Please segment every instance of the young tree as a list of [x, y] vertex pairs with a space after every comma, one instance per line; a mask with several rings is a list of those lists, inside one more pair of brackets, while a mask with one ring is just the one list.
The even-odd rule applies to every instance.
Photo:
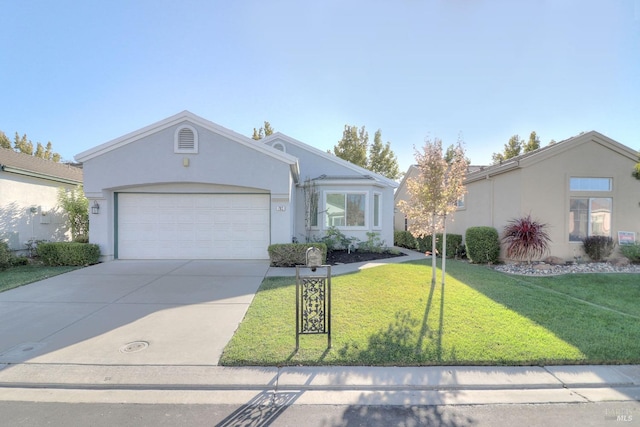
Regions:
[[368, 167], [368, 159], [367, 157], [369, 136], [363, 125], [359, 130], [356, 126], [345, 125], [342, 139], [334, 147], [333, 152], [336, 156], [359, 166], [366, 168]]
[[[419, 172], [417, 178], [407, 179], [407, 189], [410, 197], [408, 201], [401, 201], [399, 205], [400, 210], [410, 219], [409, 230], [415, 237], [431, 234], [432, 238], [432, 286], [436, 281], [436, 233], [444, 228], [447, 216], [455, 211], [459, 199], [463, 196], [465, 189], [463, 182], [468, 165], [462, 143], [459, 141], [451, 160], [447, 162], [443, 153], [442, 141], [437, 138], [433, 140], [426, 139], [422, 152], [415, 150], [416, 164]], [[444, 254], [446, 254], [446, 242], [443, 241], [443, 283], [444, 281]]]
[[377, 130], [374, 137], [374, 141], [370, 148], [368, 161], [370, 170], [380, 174], [390, 179], [398, 179], [400, 176], [399, 166], [398, 165], [396, 156], [390, 146], [390, 142], [387, 142], [384, 146], [382, 142], [381, 130]]
[[252, 139], [257, 140], [259, 140], [265, 137], [272, 135], [274, 132], [269, 122], [268, 121], [264, 121], [264, 126], [259, 128], [259, 129], [254, 128], [253, 131]]
[[83, 186], [79, 185], [75, 189], [67, 190], [63, 188], [59, 188], [58, 193], [58, 201], [62, 209], [66, 212], [70, 227], [73, 241], [80, 241], [88, 239], [89, 223], [88, 213], [89, 207], [88, 199], [84, 196]]

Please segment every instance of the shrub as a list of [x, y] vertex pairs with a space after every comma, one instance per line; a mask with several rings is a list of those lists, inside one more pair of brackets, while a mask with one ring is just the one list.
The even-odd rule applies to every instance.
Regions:
[[385, 246], [385, 242], [380, 238], [380, 234], [376, 232], [367, 232], [368, 239], [364, 242], [360, 242], [358, 245], [358, 250], [375, 253], [380, 253], [384, 252], [386, 248]]
[[354, 239], [348, 237], [335, 227], [330, 227], [320, 241], [325, 244], [328, 251], [339, 250], [348, 248], [349, 245], [354, 242]]
[[322, 262], [326, 264], [327, 246], [323, 243], [292, 243], [288, 244], [273, 244], [268, 247], [268, 251], [270, 259], [270, 265], [274, 267], [292, 267], [298, 265], [306, 265], [306, 252], [309, 247], [316, 247], [322, 251]]
[[505, 227], [502, 241], [506, 246], [506, 257], [513, 259], [522, 260], [526, 259], [530, 263], [533, 258], [539, 256], [543, 256], [548, 250], [551, 241], [546, 231], [547, 224], [541, 223], [532, 219], [530, 215], [510, 220]]
[[7, 242], [0, 240], [0, 270], [3, 270], [12, 266], [14, 261], [14, 257], [9, 248]]
[[82, 266], [95, 264], [99, 262], [100, 252], [99, 246], [94, 244], [71, 242], [44, 242], [37, 245], [37, 254], [46, 266]]
[[637, 243], [629, 245], [620, 245], [619, 248], [622, 255], [629, 259], [633, 263], [640, 263], [640, 243]]
[[500, 245], [499, 238], [497, 230], [493, 227], [481, 226], [476, 227], [471, 227], [466, 230], [465, 236], [465, 240], [467, 257], [474, 263], [495, 263], [499, 261]]
[[583, 239], [583, 248], [588, 257], [593, 261], [597, 262], [601, 261], [612, 253], [615, 246], [614, 242], [612, 238], [607, 236], [590, 236]]
[[[447, 233], [447, 252], [446, 254], [447, 258], [452, 258], [456, 256], [457, 249], [462, 243], [462, 235], [456, 234], [451, 234]], [[417, 250], [421, 252], [432, 252], [432, 235], [425, 235], [416, 239], [417, 243]], [[436, 248], [437, 254], [441, 256], [443, 251], [443, 233], [436, 233]]]
[[394, 245], [397, 246], [406, 248], [414, 250], [417, 248], [417, 243], [415, 237], [408, 231], [394, 231]]

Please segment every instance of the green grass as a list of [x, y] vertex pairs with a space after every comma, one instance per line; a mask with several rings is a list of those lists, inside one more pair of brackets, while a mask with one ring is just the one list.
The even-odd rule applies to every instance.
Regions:
[[6, 291], [17, 287], [38, 281], [50, 277], [77, 269], [80, 267], [69, 266], [48, 267], [36, 264], [31, 264], [29, 265], [25, 265], [13, 267], [2, 271], [0, 271], [0, 292]]
[[432, 288], [429, 260], [383, 266], [333, 278], [332, 349], [326, 350], [327, 340], [325, 335], [300, 336], [300, 350], [295, 352], [295, 278], [269, 278], [264, 281], [237, 332], [224, 351], [220, 362], [225, 365], [510, 365], [640, 363], [640, 306], [636, 303], [640, 294], [640, 281], [635, 274], [587, 274], [539, 278], [510, 276], [485, 267], [448, 260], [446, 285], [442, 288], [438, 270], [438, 284]]

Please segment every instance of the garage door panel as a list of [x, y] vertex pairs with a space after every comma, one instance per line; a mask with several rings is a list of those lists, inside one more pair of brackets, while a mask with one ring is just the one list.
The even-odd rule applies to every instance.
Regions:
[[234, 194], [236, 195], [120, 193], [118, 197], [118, 257], [124, 259], [268, 259], [267, 247], [270, 241], [270, 223], [269, 219], [270, 201], [269, 195]]

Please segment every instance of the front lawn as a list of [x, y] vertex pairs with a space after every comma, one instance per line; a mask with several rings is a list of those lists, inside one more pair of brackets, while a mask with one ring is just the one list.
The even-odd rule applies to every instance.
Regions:
[[442, 288], [438, 270], [438, 284], [432, 289], [430, 260], [387, 265], [333, 278], [332, 348], [326, 351], [326, 335], [300, 336], [300, 351], [295, 352], [295, 278], [266, 278], [237, 332], [224, 351], [220, 364], [227, 365], [506, 365], [640, 363], [640, 281], [637, 274], [587, 274], [550, 277], [530, 277], [510, 276], [485, 267], [447, 260], [447, 284]]
[[71, 271], [80, 267], [72, 266], [63, 266], [49, 267], [38, 264], [30, 264], [13, 267], [0, 271], [0, 292], [15, 288], [27, 284], [48, 278], [53, 276]]

